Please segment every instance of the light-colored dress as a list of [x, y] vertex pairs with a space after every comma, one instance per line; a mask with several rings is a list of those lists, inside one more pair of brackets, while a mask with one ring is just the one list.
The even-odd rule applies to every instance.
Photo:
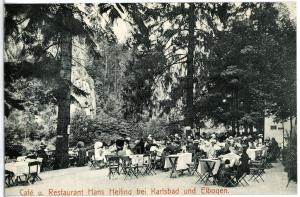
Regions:
[[99, 161], [104, 159], [102, 155], [103, 151], [103, 149], [101, 148], [95, 148], [95, 160]]

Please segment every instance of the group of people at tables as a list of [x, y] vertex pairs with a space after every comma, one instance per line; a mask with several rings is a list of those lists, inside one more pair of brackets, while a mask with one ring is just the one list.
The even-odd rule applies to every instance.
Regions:
[[268, 152], [270, 160], [275, 156], [272, 155], [277, 155], [278, 145], [274, 137], [271, 141], [268, 137], [264, 140], [262, 135], [234, 136], [221, 137], [216, 134], [204, 134], [200, 136], [193, 136], [191, 135], [182, 137], [178, 134], [168, 136], [163, 140], [159, 141], [154, 139], [152, 135], [150, 135], [145, 139], [136, 140], [134, 141], [129, 138], [122, 139], [114, 141], [109, 145], [107, 143], [98, 141], [94, 145], [94, 159], [104, 164], [107, 162], [105, 155], [124, 155], [128, 156], [136, 154], [144, 154], [155, 153], [156, 155], [157, 164], [156, 168], [165, 171], [170, 169], [164, 169], [164, 164], [168, 156], [180, 153], [192, 153], [194, 158], [218, 159], [222, 161], [221, 164], [220, 169], [231, 170], [236, 169], [239, 165], [240, 174], [249, 173], [249, 165], [254, 158], [250, 158], [248, 154], [249, 150], [254, 149], [260, 149], [264, 155]]

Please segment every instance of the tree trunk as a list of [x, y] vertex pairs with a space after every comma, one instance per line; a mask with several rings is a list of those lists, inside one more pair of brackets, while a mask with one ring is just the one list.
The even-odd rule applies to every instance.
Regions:
[[234, 136], [236, 132], [235, 125], [235, 121], [231, 121], [232, 130], [231, 131], [231, 136]]
[[117, 96], [117, 67], [119, 63], [116, 59], [116, 64], [114, 70], [114, 79], [115, 77], [114, 85], [115, 93]]
[[293, 117], [291, 115], [290, 117], [290, 144], [291, 144], [293, 132], [293, 125], [292, 121]]
[[194, 98], [193, 91], [194, 86], [193, 88], [194, 82], [193, 83], [194, 68], [194, 60], [195, 42], [195, 38], [194, 34], [195, 30], [196, 22], [195, 5], [192, 3], [189, 8], [188, 25], [188, 43], [187, 64], [187, 70], [186, 91], [186, 118], [186, 123], [188, 126], [192, 126], [194, 122], [194, 118], [193, 99]]
[[250, 128], [250, 133], [252, 136], [254, 132], [253, 128], [253, 125], [251, 123]]
[[239, 136], [240, 135], [240, 131], [239, 127], [240, 127], [238, 120], [236, 123], [237, 127], [237, 130], [236, 135]]
[[62, 21], [64, 25], [65, 29], [62, 33], [61, 56], [60, 81], [59, 86], [59, 93], [57, 97], [58, 103], [58, 110], [57, 129], [56, 146], [55, 157], [55, 161], [54, 168], [56, 169], [67, 168], [69, 163], [68, 148], [68, 127], [70, 123], [70, 88], [71, 78], [72, 56], [72, 36], [68, 27], [70, 19], [72, 16], [71, 10], [64, 8]]
[[104, 74], [105, 82], [107, 80], [108, 70], [108, 65], [107, 56], [105, 52], [105, 70]]

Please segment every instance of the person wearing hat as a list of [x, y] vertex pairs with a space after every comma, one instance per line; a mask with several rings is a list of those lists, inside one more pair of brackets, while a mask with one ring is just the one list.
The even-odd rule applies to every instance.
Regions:
[[[190, 126], [186, 126], [184, 129], [184, 132], [185, 136], [193, 135], [192, 132], [191, 127]], [[178, 134], [177, 133], [177, 135], [178, 135]]]
[[149, 134], [147, 138], [148, 141], [152, 141], [153, 139], [152, 134]]
[[125, 142], [123, 147], [122, 152], [124, 152], [126, 156], [131, 155], [133, 154], [131, 150], [130, 149], [129, 144], [126, 143], [128, 142]]
[[216, 135], [215, 134], [211, 134], [211, 140], [216, 140]]
[[198, 139], [194, 140], [192, 150], [193, 152], [196, 156], [196, 158], [202, 157], [206, 156], [206, 154], [203, 150], [203, 149], [200, 148], [200, 140], [196, 140]]
[[126, 137], [124, 141], [124, 145], [126, 142], [129, 146], [130, 147], [131, 138], [130, 137]]
[[144, 145], [145, 151], [145, 152], [149, 152], [151, 147], [153, 144], [153, 138], [151, 134], [149, 135], [148, 136]]
[[223, 155], [230, 153], [229, 147], [230, 149], [230, 144], [227, 142], [226, 141], [224, 147], [222, 147], [217, 153], [219, 154], [216, 156]]
[[42, 142], [41, 141], [41, 145], [40, 145], [38, 150], [37, 151], [37, 157], [42, 158], [42, 162], [41, 169], [39, 170], [44, 171], [45, 169], [46, 164], [47, 166], [48, 159], [48, 155], [46, 153], [45, 148], [46, 150], [46, 145]]
[[95, 152], [94, 158], [97, 162], [99, 165], [100, 168], [100, 163], [102, 162], [99, 162], [105, 159], [102, 157], [103, 148], [102, 150], [103, 144], [103, 143], [99, 141], [95, 143], [94, 146], [94, 154]]
[[271, 139], [271, 141], [269, 147], [269, 152], [271, 161], [275, 161], [277, 159], [280, 149], [277, 142], [274, 137]]
[[258, 139], [257, 147], [262, 148], [263, 144], [263, 136], [264, 135], [260, 134], [259, 133], [258, 137], [257, 141]]
[[134, 154], [142, 154], [141, 147], [141, 145], [140, 140], [135, 140], [133, 149], [132, 149]]
[[248, 141], [249, 141], [247, 137], [248, 136], [244, 136], [241, 141], [241, 144], [247, 146], [248, 146]]
[[80, 167], [85, 165], [86, 161], [86, 149], [84, 147], [84, 143], [81, 141], [80, 140], [77, 144], [78, 153], [77, 160], [77, 167]]
[[211, 140], [211, 145], [208, 150], [207, 153], [207, 155], [209, 159], [216, 158], [217, 156], [217, 151], [221, 150], [220, 149], [220, 148], [216, 143], [218, 142], [214, 139]]
[[115, 154], [117, 151], [116, 141], [114, 140], [113, 139], [110, 143], [109, 147], [108, 148], [109, 151], [113, 154]]
[[177, 147], [174, 142], [167, 142], [167, 145], [164, 151], [170, 154], [177, 154], [179, 151], [178, 145]]

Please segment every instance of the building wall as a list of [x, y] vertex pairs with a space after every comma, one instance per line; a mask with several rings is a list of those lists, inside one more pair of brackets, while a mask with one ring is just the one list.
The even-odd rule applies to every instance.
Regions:
[[[274, 137], [275, 139], [278, 143], [280, 147], [282, 147], [284, 142], [285, 146], [286, 146], [287, 140], [285, 139], [289, 136], [290, 130], [290, 121], [287, 121], [282, 123], [278, 123], [274, 122], [274, 117], [267, 117], [265, 118], [264, 131], [264, 137], [267, 138], [267, 137], [272, 138]], [[293, 128], [295, 128], [295, 120], [294, 118], [292, 122]]]

